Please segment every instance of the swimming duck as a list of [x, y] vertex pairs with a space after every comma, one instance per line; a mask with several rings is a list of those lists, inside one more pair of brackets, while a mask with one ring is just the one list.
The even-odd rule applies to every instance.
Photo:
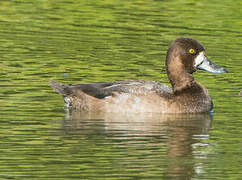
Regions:
[[213, 73], [222, 73], [227, 72], [227, 70], [214, 64], [206, 55], [204, 48], [196, 39], [181, 37], [174, 40], [167, 51], [166, 60], [166, 71], [172, 87], [172, 89], [166, 85], [159, 82], [138, 80], [130, 80], [110, 82], [102, 82], [83, 84], [64, 85], [52, 80], [50, 84], [52, 88], [63, 96], [67, 108], [83, 111], [102, 112], [120, 112], [124, 113], [129, 112], [147, 112], [170, 113], [193, 113], [208, 112], [212, 110], [213, 104], [210, 96], [205, 88], [193, 79], [195, 78], [192, 75], [195, 71], [201, 69]]

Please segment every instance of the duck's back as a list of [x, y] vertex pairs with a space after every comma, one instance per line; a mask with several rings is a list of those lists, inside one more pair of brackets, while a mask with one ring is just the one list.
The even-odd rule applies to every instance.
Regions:
[[130, 80], [128, 81], [104, 82], [84, 84], [63, 85], [55, 81], [51, 81], [51, 87], [62, 95], [65, 101], [68, 108], [78, 109], [82, 110], [93, 111], [120, 112], [161, 112], [163, 105], [163, 107], [167, 106], [167, 100], [171, 97], [172, 91], [169, 87], [159, 82], [151, 81], [138, 81]]

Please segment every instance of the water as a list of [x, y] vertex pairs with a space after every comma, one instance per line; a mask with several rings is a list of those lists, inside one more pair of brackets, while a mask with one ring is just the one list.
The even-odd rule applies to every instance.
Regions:
[[[214, 0], [200, 2], [194, 1], [109, 1], [78, 1], [70, 0], [56, 1], [38, 0], [34, 1], [24, 0], [0, 1], [0, 129], [0, 179], [165, 179], [240, 179], [242, 174], [242, 152], [241, 136], [242, 128], [242, 115], [241, 110], [242, 100], [239, 93], [242, 88], [241, 49], [242, 34], [241, 1], [218, 1]], [[172, 40], [180, 36], [188, 36], [199, 40], [206, 48], [208, 57], [216, 63], [228, 69], [230, 73], [218, 75], [201, 72], [194, 73], [195, 78], [208, 89], [215, 105], [213, 116], [206, 114], [181, 116], [177, 115], [141, 114], [109, 114], [105, 116], [98, 114], [82, 114], [78, 112], [66, 113], [63, 109], [63, 100], [48, 85], [49, 80], [54, 79], [66, 83], [73, 83], [135, 79], [154, 80], [168, 83], [165, 71], [164, 61], [167, 49]]]

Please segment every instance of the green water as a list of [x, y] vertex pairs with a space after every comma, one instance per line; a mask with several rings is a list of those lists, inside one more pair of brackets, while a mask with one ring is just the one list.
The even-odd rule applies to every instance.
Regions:
[[[16, 0], [12, 1], [2, 0], [0, 4], [0, 158], [0, 179], [207, 179], [240, 179], [242, 175], [242, 99], [239, 95], [242, 85], [241, 49], [242, 41], [242, 2], [238, 0], [206, 0], [202, 1], [188, 0], [155, 1], [149, 0], [124, 0], [120, 1], [106, 0], [102, 1], [72, 0]], [[206, 48], [208, 57], [216, 63], [228, 69], [230, 73], [218, 75], [201, 72], [194, 73], [195, 78], [208, 89], [213, 100], [215, 113], [211, 116], [207, 114], [182, 116], [132, 115], [110, 114], [104, 117], [99, 115], [86, 116], [77, 112], [69, 114], [62, 109], [64, 100], [48, 86], [49, 80], [54, 79], [66, 83], [73, 83], [137, 79], [154, 80], [168, 83], [164, 63], [167, 47], [178, 36], [188, 36], [199, 40]]]

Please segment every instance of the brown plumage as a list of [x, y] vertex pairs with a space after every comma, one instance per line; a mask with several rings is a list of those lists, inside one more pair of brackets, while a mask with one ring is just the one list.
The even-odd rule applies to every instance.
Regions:
[[[159, 82], [135, 80], [110, 82], [102, 82], [86, 84], [63, 85], [55, 81], [51, 81], [50, 84], [53, 89], [62, 95], [68, 108], [83, 111], [119, 112], [148, 112], [173, 113], [209, 112], [212, 108], [212, 102], [207, 90], [194, 80], [192, 73], [198, 69], [209, 70], [207, 71], [218, 73], [227, 72], [226, 70], [214, 65], [205, 55], [205, 51], [202, 45], [197, 41], [191, 38], [178, 38], [173, 42], [168, 50], [166, 58], [166, 68], [168, 77], [173, 88], [171, 88]], [[212, 66], [207, 67], [208, 64]]]

